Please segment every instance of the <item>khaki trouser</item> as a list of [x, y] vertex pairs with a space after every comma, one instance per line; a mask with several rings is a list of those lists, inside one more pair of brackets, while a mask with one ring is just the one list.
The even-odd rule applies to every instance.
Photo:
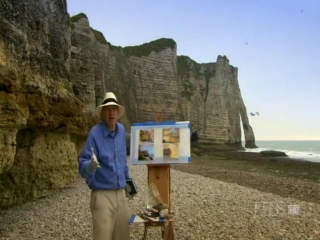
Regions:
[[91, 199], [90, 206], [92, 215], [93, 225], [93, 240], [130, 240], [130, 225], [129, 227], [130, 213], [125, 196], [125, 192], [124, 188], [119, 190], [95, 190], [91, 192]]

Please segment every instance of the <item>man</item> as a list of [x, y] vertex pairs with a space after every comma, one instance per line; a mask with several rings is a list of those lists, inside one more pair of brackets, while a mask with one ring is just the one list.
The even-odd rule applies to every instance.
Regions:
[[91, 198], [90, 207], [92, 215], [93, 225], [93, 240], [126, 240], [130, 238], [129, 227], [130, 212], [127, 204], [125, 192], [126, 180], [130, 179], [129, 171], [127, 163], [126, 142], [126, 134], [123, 125], [117, 122], [123, 115], [125, 111], [124, 107], [118, 104], [116, 97], [113, 92], [107, 92], [102, 104], [96, 108], [96, 114], [101, 121], [91, 129], [88, 135], [86, 143], [82, 152], [79, 158], [79, 172], [82, 177], [86, 179], [86, 182], [91, 190]]
[[191, 137], [191, 142], [198, 142], [199, 139], [198, 136], [196, 129], [192, 134]]

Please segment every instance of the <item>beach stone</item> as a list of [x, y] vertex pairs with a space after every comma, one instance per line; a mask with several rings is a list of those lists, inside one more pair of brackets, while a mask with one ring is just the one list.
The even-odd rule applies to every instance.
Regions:
[[[178, 171], [171, 169], [171, 188], [175, 191], [171, 192], [172, 209], [175, 213], [175, 221], [174, 226], [176, 239], [188, 239], [192, 240], [199, 239], [224, 239], [228, 240], [239, 239], [320, 239], [320, 203], [312, 203], [291, 198], [281, 197], [275, 194], [267, 193], [232, 183], [227, 183], [203, 176]], [[44, 239], [48, 240], [65, 239], [91, 239], [92, 226], [90, 208], [90, 191], [82, 178], [78, 179], [60, 192], [45, 198], [10, 209], [0, 211], [0, 239], [13, 240], [23, 240]], [[141, 212], [145, 206], [144, 201], [144, 194], [147, 189], [147, 168], [143, 166], [130, 166], [131, 175], [135, 180], [140, 190], [133, 200], [128, 201], [131, 213], [135, 214]], [[144, 228], [142, 224], [134, 224], [130, 226], [131, 232], [131, 239], [142, 239]], [[160, 239], [160, 229], [156, 227], [148, 229], [148, 239]], [[296, 214], [289, 214], [288, 205], [298, 205], [300, 211]], [[193, 193], [189, 198], [187, 191], [191, 189]], [[205, 208], [200, 202], [207, 199]], [[197, 183], [190, 188], [190, 182]]]

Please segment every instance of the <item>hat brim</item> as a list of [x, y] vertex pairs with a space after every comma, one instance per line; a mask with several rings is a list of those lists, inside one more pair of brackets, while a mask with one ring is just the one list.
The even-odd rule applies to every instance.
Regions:
[[124, 115], [125, 111], [124, 107], [118, 104], [113, 102], [108, 102], [110, 103], [103, 104], [97, 107], [96, 108], [95, 113], [96, 111], [96, 115], [100, 120], [101, 118], [101, 112], [103, 107], [108, 106], [118, 106], [119, 112], [118, 118], [120, 119], [123, 115]]

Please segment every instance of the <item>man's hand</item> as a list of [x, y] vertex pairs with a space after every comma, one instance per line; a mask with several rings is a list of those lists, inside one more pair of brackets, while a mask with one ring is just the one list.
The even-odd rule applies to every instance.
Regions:
[[133, 195], [130, 194], [131, 190], [132, 192], [130, 185], [127, 183], [125, 187], [125, 190], [126, 198], [131, 199], [133, 199]]
[[[133, 197], [137, 194], [137, 190], [133, 179], [131, 178], [130, 177], [127, 181], [125, 188], [125, 192], [126, 196], [129, 200], [133, 199]], [[131, 186], [128, 182], [128, 180], [131, 180], [133, 184], [133, 186]]]
[[95, 149], [91, 148], [91, 163], [90, 163], [93, 170], [97, 170], [96, 169], [101, 167], [98, 161], [94, 152], [94, 150]]
[[127, 183], [125, 189], [126, 194], [126, 198], [132, 199], [132, 196], [130, 195], [131, 189], [130, 185]]

